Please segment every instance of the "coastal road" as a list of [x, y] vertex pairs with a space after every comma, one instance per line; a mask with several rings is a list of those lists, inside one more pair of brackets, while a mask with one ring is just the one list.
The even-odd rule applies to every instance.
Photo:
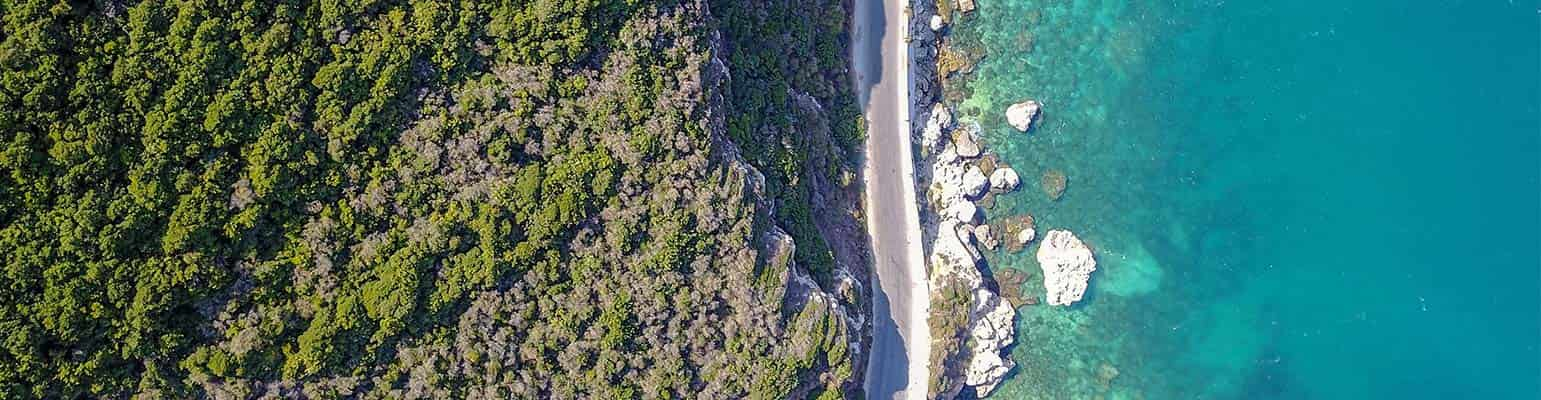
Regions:
[[869, 399], [924, 399], [927, 391], [930, 340], [926, 317], [929, 298], [918, 219], [918, 204], [915, 198], [908, 101], [909, 75], [908, 45], [905, 39], [908, 20], [906, 13], [907, 0], [856, 0], [854, 7], [852, 57], [858, 95], [867, 121], [866, 161], [864, 171], [866, 216], [875, 264], [873, 299], [873, 339], [864, 387]]

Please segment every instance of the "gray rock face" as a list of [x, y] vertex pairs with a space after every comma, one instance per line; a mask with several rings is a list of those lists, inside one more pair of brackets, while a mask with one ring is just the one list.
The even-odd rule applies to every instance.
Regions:
[[1009, 125], [1022, 132], [1027, 132], [1031, 124], [1036, 117], [1040, 109], [1040, 104], [1032, 100], [1022, 102], [1011, 105], [1006, 111], [1006, 117]]
[[1059, 230], [1051, 230], [1045, 236], [1035, 257], [1043, 269], [1047, 303], [1051, 305], [1070, 305], [1082, 298], [1092, 273], [1096, 268], [1096, 262], [1090, 249], [1069, 231]]
[[1015, 190], [1020, 184], [1020, 178], [1014, 170], [1008, 167], [1001, 167], [994, 170], [989, 177], [990, 185], [993, 190], [1007, 192]]

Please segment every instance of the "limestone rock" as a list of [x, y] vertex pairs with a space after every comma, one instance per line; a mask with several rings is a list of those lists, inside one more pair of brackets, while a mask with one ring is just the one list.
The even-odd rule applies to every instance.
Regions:
[[978, 215], [977, 206], [971, 202], [965, 201], [961, 201], [952, 204], [941, 212], [942, 217], [965, 223], [972, 223], [977, 220]]
[[1012, 168], [1006, 167], [999, 167], [992, 172], [989, 178], [991, 189], [998, 191], [1007, 192], [1015, 190], [1020, 184], [1020, 178], [1016, 172]]
[[1035, 257], [1042, 268], [1047, 301], [1051, 305], [1069, 305], [1081, 299], [1086, 289], [1092, 272], [1096, 270], [1096, 263], [1090, 249], [1069, 231], [1059, 230], [1051, 230], [1045, 236]]
[[968, 367], [965, 372], [964, 383], [974, 387], [980, 398], [988, 395], [1015, 365], [1013, 361], [1002, 357], [1000, 352], [1014, 341], [1014, 307], [1002, 297], [991, 294], [987, 289], [981, 289], [975, 293], [981, 301], [976, 303], [971, 318], [974, 322], [970, 330], [971, 355]]
[[1029, 243], [1035, 238], [1036, 232], [1033, 227], [1029, 226], [1024, 228], [1020, 231], [1018, 233], [1016, 237], [1018, 246], [1025, 246]]
[[971, 127], [968, 129], [961, 129], [953, 131], [953, 142], [957, 155], [964, 158], [972, 158], [981, 155], [981, 149], [975, 137], [975, 130]]
[[1022, 132], [1027, 132], [1040, 109], [1040, 104], [1032, 100], [1014, 104], [1008, 107], [1006, 111], [1006, 118], [1009, 125]]
[[983, 224], [974, 228], [973, 232], [977, 241], [988, 250], [994, 251], [999, 245], [999, 241], [995, 236], [990, 225]]
[[925, 145], [934, 147], [942, 144], [941, 141], [945, 134], [952, 130], [954, 122], [949, 108], [940, 103], [935, 103], [932, 108], [926, 123], [922, 132], [922, 137]]
[[956, 0], [958, 10], [964, 13], [972, 12], [976, 7], [974, 0]]
[[983, 173], [978, 167], [970, 166], [966, 171], [963, 177], [963, 190], [966, 197], [970, 199], [978, 199], [987, 193], [992, 183]]

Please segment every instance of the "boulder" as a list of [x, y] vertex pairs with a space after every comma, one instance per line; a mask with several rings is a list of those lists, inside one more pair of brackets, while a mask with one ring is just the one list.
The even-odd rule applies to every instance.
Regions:
[[960, 201], [952, 204], [941, 212], [942, 217], [965, 223], [972, 223], [977, 220], [978, 211], [976, 206], [972, 202], [964, 201]]
[[1081, 299], [1086, 289], [1092, 272], [1096, 270], [1096, 263], [1090, 248], [1070, 232], [1062, 230], [1051, 230], [1045, 236], [1035, 257], [1042, 268], [1047, 302], [1051, 305], [1069, 305]]
[[1014, 170], [1008, 167], [1001, 167], [995, 169], [990, 175], [989, 179], [991, 188], [997, 191], [1007, 192], [1015, 190], [1020, 184], [1020, 178]]
[[1028, 226], [1019, 231], [1016, 237], [1017, 242], [1018, 246], [1025, 246], [1029, 243], [1035, 238], [1036, 232], [1034, 228], [1030, 226]]
[[964, 13], [968, 13], [974, 11], [976, 7], [974, 0], [956, 0], [958, 10]]
[[962, 189], [965, 196], [970, 199], [978, 199], [988, 192], [992, 183], [983, 173], [978, 167], [970, 166], [963, 176]]
[[1006, 111], [1006, 118], [1009, 125], [1022, 132], [1027, 132], [1040, 109], [1040, 104], [1032, 100], [1014, 104], [1008, 107]]
[[942, 17], [938, 15], [933, 15], [930, 19], [929, 24], [931, 31], [941, 31], [945, 27], [945, 23]]
[[935, 103], [932, 108], [922, 132], [923, 144], [934, 147], [942, 144], [941, 140], [947, 132], [951, 131], [953, 126], [953, 121], [951, 111], [944, 105], [940, 103]]
[[977, 140], [974, 136], [974, 129], [969, 129], [961, 129], [953, 131], [953, 142], [955, 149], [957, 155], [964, 158], [972, 158], [981, 155], [981, 149], [977, 142]]
[[995, 236], [990, 225], [983, 224], [974, 228], [973, 232], [977, 241], [988, 250], [994, 251], [999, 245], [999, 241]]

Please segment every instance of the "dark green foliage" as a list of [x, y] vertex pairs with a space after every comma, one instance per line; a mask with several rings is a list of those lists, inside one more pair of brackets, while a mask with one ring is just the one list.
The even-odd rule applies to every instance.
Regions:
[[[718, 88], [703, 75], [710, 51], [707, 3], [668, 0], [381, 0], [339, 1], [177, 0], [144, 2], [0, 0], [0, 276], [0, 398], [166, 397], [585, 398], [798, 396], [816, 387], [826, 396], [852, 383], [846, 324], [824, 302], [782, 311], [784, 281], [758, 288], [754, 271], [768, 270], [761, 201], [777, 201], [777, 219], [798, 239], [798, 262], [827, 271], [830, 251], [810, 222], [809, 196], [797, 177], [811, 174], [795, 133], [789, 88], [811, 92], [826, 107], [852, 108], [846, 88], [829, 86], [841, 72], [843, 16], [832, 2], [800, 20], [842, 19], [816, 30], [735, 16], [758, 32], [786, 31], [803, 49], [794, 63], [771, 56], [780, 46], [755, 54], [734, 50], [730, 68], [768, 90], [766, 104], [748, 104], [755, 86]], [[707, 107], [713, 89], [732, 93], [728, 119], [763, 131], [732, 137], [772, 179], [769, 193], [755, 192], [744, 173], [714, 147]], [[843, 110], [828, 122], [846, 147], [859, 138]], [[800, 10], [784, 3], [773, 9], [785, 18]], [[801, 337], [816, 341], [793, 353]], [[710, 4], [738, 15], [742, 7]]]

